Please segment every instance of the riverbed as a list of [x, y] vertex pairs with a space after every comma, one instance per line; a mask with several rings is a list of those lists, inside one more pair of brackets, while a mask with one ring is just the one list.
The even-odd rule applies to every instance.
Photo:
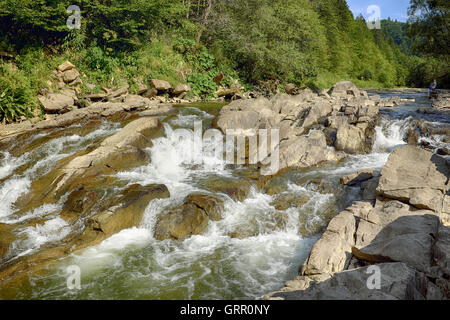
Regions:
[[[376, 130], [376, 137], [372, 153], [365, 155], [352, 155], [338, 164], [324, 164], [317, 167], [300, 170], [293, 169], [284, 172], [271, 181], [270, 189], [261, 190], [253, 186], [248, 197], [240, 202], [209, 188], [214, 181], [239, 181], [246, 173], [246, 167], [227, 165], [224, 160], [213, 155], [193, 154], [203, 159], [201, 164], [194, 165], [184, 157], [196, 150], [189, 142], [179, 140], [174, 130], [180, 128], [193, 129], [195, 121], [202, 121], [203, 130], [210, 128], [222, 104], [197, 104], [180, 106], [178, 115], [161, 117], [164, 128], [164, 136], [154, 139], [153, 146], [146, 150], [151, 160], [143, 166], [114, 174], [113, 178], [119, 181], [117, 192], [135, 183], [143, 185], [164, 184], [169, 190], [171, 198], [152, 200], [147, 208], [140, 226], [121, 231], [96, 246], [62, 259], [50, 265], [45, 272], [35, 275], [15, 288], [0, 288], [0, 297], [20, 299], [261, 299], [266, 293], [280, 289], [286, 281], [295, 277], [313, 245], [332, 217], [355, 200], [360, 199], [359, 188], [343, 186], [338, 182], [341, 177], [361, 169], [369, 168], [379, 172], [393, 149], [405, 144], [406, 133], [416, 119], [438, 128], [449, 128], [450, 118], [441, 115], [417, 113], [419, 108], [431, 108], [425, 93], [409, 93], [416, 100], [399, 107], [381, 110], [381, 121]], [[14, 242], [7, 259], [12, 259], [35, 252], [46, 243], [59, 241], [72, 232], [76, 225], [69, 225], [58, 216], [68, 195], [64, 195], [57, 203], [45, 204], [28, 209], [21, 206], [21, 200], [30, 190], [32, 182], [54, 170], [66, 159], [116, 133], [124, 124], [119, 122], [98, 121], [37, 134], [28, 138], [19, 149], [13, 145], [0, 153], [0, 223], [19, 226], [19, 239]], [[205, 232], [182, 241], [167, 240], [159, 241], [152, 236], [158, 215], [180, 205], [186, 196], [194, 192], [214, 194], [224, 200], [224, 212], [222, 221], [210, 221]], [[431, 149], [450, 148], [446, 133], [420, 137]], [[67, 286], [67, 268], [74, 265], [81, 270], [81, 290], [69, 290]], [[303, 202], [289, 201], [290, 207], [278, 206], [280, 199], [302, 198]], [[387, 97], [393, 93], [382, 93], [381, 97]], [[32, 224], [37, 218], [41, 223]]]

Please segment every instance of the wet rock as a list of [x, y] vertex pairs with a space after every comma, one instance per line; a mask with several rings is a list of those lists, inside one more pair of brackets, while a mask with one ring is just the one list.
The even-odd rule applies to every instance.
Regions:
[[[71, 220], [75, 220], [81, 216], [86, 216], [90, 214], [90, 211], [94, 205], [96, 205], [101, 198], [99, 194], [90, 190], [87, 190], [83, 188], [74, 191], [70, 194], [62, 212], [61, 215], [66, 221]], [[75, 213], [74, 217], [71, 213]]]
[[210, 179], [205, 182], [205, 186], [210, 190], [215, 192], [219, 192], [228, 195], [232, 199], [236, 201], [243, 201], [247, 198], [250, 193], [250, 188], [252, 187], [252, 183], [249, 180], [243, 179], [236, 181], [237, 180], [227, 179], [222, 178], [220, 179]]
[[8, 224], [0, 223], [0, 262], [2, 262], [4, 258], [7, 254], [10, 248], [12, 243], [17, 239], [17, 237], [13, 232], [14, 226]]
[[192, 203], [187, 203], [166, 214], [166, 215], [159, 219], [155, 227], [155, 231], [154, 235], [157, 240], [162, 240], [171, 239], [182, 240], [193, 235], [201, 234], [207, 228], [209, 219], [205, 211], [201, 209]]
[[275, 209], [283, 211], [288, 209], [289, 208], [297, 207], [301, 207], [306, 203], [307, 203], [310, 198], [310, 197], [304, 194], [297, 194], [283, 193], [285, 194], [280, 194], [275, 197], [275, 199], [269, 204], [275, 207]]
[[130, 186], [122, 192], [122, 196], [117, 201], [118, 204], [101, 213], [96, 214], [88, 219], [86, 229], [77, 241], [79, 246], [87, 246], [86, 242], [91, 246], [122, 230], [130, 228], [139, 225], [141, 221], [146, 208], [149, 202], [154, 199], [161, 199], [170, 197], [170, 193], [165, 185], [150, 185], [144, 187], [138, 184]]
[[379, 176], [365, 181], [361, 183], [362, 199], [363, 200], [373, 201], [376, 200], [376, 190], [378, 186], [379, 182]]
[[351, 249], [354, 242], [353, 236], [355, 231], [356, 225], [355, 219], [351, 212], [347, 211], [343, 211], [337, 216], [331, 220], [326, 230], [320, 239], [316, 242], [312, 248], [309, 256], [303, 265], [301, 273], [303, 275], [312, 275], [316, 274], [338, 272], [344, 270], [350, 261], [351, 255]]
[[340, 179], [340, 183], [345, 185], [349, 185], [351, 186], [355, 185], [372, 178], [374, 174], [373, 170], [369, 169], [364, 169], [350, 175], [345, 176]]
[[127, 168], [144, 164], [147, 160], [147, 155], [142, 149], [151, 146], [151, 134], [157, 130], [162, 126], [157, 118], [142, 118], [132, 122], [127, 125], [120, 131], [114, 135], [104, 140], [98, 148], [88, 154], [75, 158], [58, 171], [61, 172], [54, 181], [54, 191], [55, 195], [65, 192], [75, 181], [81, 178], [96, 176], [103, 173], [110, 173]]
[[205, 211], [209, 219], [213, 221], [218, 221], [222, 219], [222, 213], [224, 209], [224, 205], [222, 200], [215, 196], [207, 194], [196, 193], [188, 195], [184, 203], [190, 203], [194, 204], [199, 208]]
[[[162, 185], [150, 185], [145, 187], [138, 185], [132, 185], [125, 190], [113, 201], [108, 209], [102, 212], [95, 214], [87, 220], [85, 228], [80, 231], [74, 229], [70, 234], [60, 241], [46, 244], [37, 251], [31, 254], [22, 256], [8, 262], [0, 266], [0, 277], [2, 284], [12, 283], [24, 276], [41, 269], [45, 266], [56, 261], [61, 258], [73, 253], [77, 252], [87, 247], [96, 245], [100, 243], [108, 237], [124, 229], [130, 228], [139, 225], [141, 221], [146, 208], [151, 200], [158, 198], [168, 198], [170, 195], [166, 186]], [[80, 208], [75, 205], [74, 209], [78, 210]]]
[[438, 155], [442, 155], [445, 156], [450, 154], [450, 150], [448, 148], [442, 147], [440, 149], [439, 147], [436, 151], [436, 152]]
[[222, 219], [222, 213], [224, 209], [223, 201], [219, 198], [212, 195], [199, 193], [195, 193], [187, 196], [182, 205], [177, 207], [166, 214], [160, 216], [156, 224], [154, 233], [157, 240], [165, 240], [169, 239], [182, 240], [187, 238], [193, 235], [200, 234], [207, 228], [209, 220], [218, 221]]

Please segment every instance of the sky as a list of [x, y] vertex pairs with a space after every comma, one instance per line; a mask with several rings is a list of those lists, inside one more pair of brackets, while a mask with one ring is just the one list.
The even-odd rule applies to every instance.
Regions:
[[386, 19], [390, 16], [392, 20], [396, 20], [406, 22], [407, 18], [407, 10], [409, 6], [410, 0], [346, 0], [349, 6], [355, 17], [361, 13], [366, 19], [373, 14], [367, 12], [368, 7], [372, 5], [377, 5], [380, 9], [381, 19]]

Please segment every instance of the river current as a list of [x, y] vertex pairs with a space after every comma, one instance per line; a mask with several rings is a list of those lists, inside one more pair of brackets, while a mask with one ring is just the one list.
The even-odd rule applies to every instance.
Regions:
[[[396, 147], [406, 144], [405, 139], [408, 128], [417, 119], [436, 127], [450, 127], [450, 119], [434, 114], [416, 113], [418, 108], [430, 108], [429, 100], [423, 94], [408, 94], [417, 101], [391, 109], [381, 109], [381, 123], [376, 129], [376, 140], [371, 154], [350, 156], [337, 165], [326, 164], [304, 170], [290, 170], [275, 179], [280, 194], [308, 199], [300, 206], [278, 209], [273, 205], [279, 194], [267, 194], [252, 187], [249, 197], [243, 201], [236, 201], [223, 194], [218, 194], [224, 201], [223, 221], [209, 222], [207, 230], [201, 235], [193, 236], [183, 241], [157, 240], [152, 237], [157, 215], [181, 204], [185, 197], [192, 192], [214, 193], [208, 187], [208, 181], [224, 179], [239, 180], [242, 168], [230, 167], [223, 160], [212, 155], [204, 157], [202, 165], [193, 165], [183, 156], [193, 151], [193, 146], [185, 141], [180, 143], [173, 131], [178, 128], [192, 129], [195, 121], [202, 121], [204, 130], [209, 128], [220, 105], [200, 104], [180, 107], [178, 116], [162, 119], [164, 126], [164, 136], [153, 140], [153, 147], [146, 149], [152, 160], [146, 165], [115, 174], [124, 187], [138, 183], [142, 185], [157, 183], [167, 185], [171, 195], [169, 199], [157, 199], [150, 202], [139, 227], [123, 230], [96, 246], [62, 259], [49, 267], [49, 272], [32, 277], [18, 289], [11, 298], [20, 299], [259, 299], [268, 292], [280, 289], [287, 280], [294, 278], [313, 245], [332, 216], [360, 197], [358, 188], [339, 185], [339, 178], [361, 169], [371, 168], [378, 172], [386, 162], [391, 151]], [[56, 203], [42, 205], [24, 213], [20, 206], [20, 197], [29, 192], [32, 182], [55, 169], [60, 161], [120, 130], [121, 123], [99, 122], [84, 126], [75, 126], [34, 135], [26, 141], [27, 146], [20, 155], [14, 155], [14, 146], [0, 152], [0, 223], [27, 225], [20, 229], [20, 239], [14, 242], [9, 254], [9, 259], [32, 253], [46, 243], [58, 241], [68, 235], [75, 226], [71, 226], [58, 216], [68, 195], [64, 196]], [[81, 271], [81, 290], [67, 289], [67, 266], [77, 265]], [[450, 147], [445, 135], [436, 134], [419, 139], [427, 142], [430, 148]], [[38, 218], [45, 223], [31, 225], [23, 223]], [[244, 237], [229, 236], [236, 234], [249, 234]]]

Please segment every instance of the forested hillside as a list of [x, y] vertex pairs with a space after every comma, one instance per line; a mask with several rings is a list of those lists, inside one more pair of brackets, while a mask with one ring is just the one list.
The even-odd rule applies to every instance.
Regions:
[[[70, 60], [82, 72], [84, 82], [96, 84], [98, 91], [103, 86], [111, 87], [125, 81], [135, 89], [139, 81], [145, 82], [152, 78], [167, 80], [173, 84], [188, 82], [192, 88], [191, 94], [204, 97], [213, 96], [218, 86], [212, 79], [223, 72], [225, 84], [237, 78], [247, 89], [265, 82], [273, 82], [282, 86], [287, 83], [320, 88], [330, 87], [336, 81], [350, 79], [364, 87], [416, 86], [426, 84], [433, 79], [435, 67], [424, 61], [425, 55], [410, 56], [413, 52], [408, 41], [404, 38], [405, 26], [391, 21], [384, 21], [382, 30], [369, 30], [363, 17], [353, 17], [345, 0], [127, 0], [81, 0], [76, 3], [81, 9], [81, 28], [70, 30], [65, 23], [72, 13], [66, 11], [73, 0], [2, 0], [0, 4], [0, 52], [2, 56], [0, 69], [0, 114], [7, 104], [17, 115], [28, 114], [37, 106], [35, 95], [46, 87], [52, 69], [64, 60]], [[448, 5], [443, 1], [441, 10], [448, 16]], [[440, 36], [448, 38], [448, 32]]]

